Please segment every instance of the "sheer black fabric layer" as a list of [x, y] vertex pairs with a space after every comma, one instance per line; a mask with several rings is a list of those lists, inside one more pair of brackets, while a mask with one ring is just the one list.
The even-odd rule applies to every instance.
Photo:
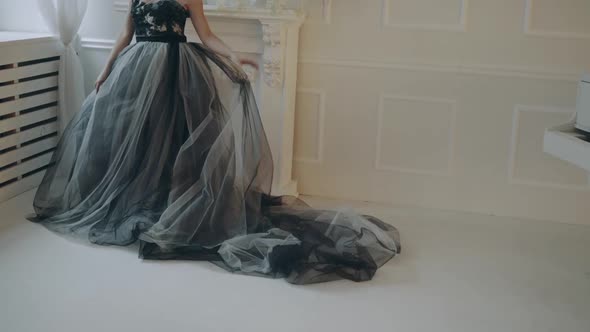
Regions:
[[273, 170], [271, 153], [251, 87], [243, 71], [232, 62], [195, 43], [140, 42], [129, 46], [119, 55], [107, 80], [98, 93], [92, 92], [64, 132], [34, 199], [35, 214], [26, 218], [59, 233], [81, 237], [95, 244], [125, 246], [140, 241], [140, 257], [147, 259], [175, 259], [208, 260], [230, 271], [252, 275], [285, 278], [292, 283], [303, 284], [342, 279], [361, 281], [371, 280], [377, 269], [400, 252], [399, 233], [395, 228], [373, 217], [360, 215], [349, 209], [333, 210], [313, 209], [300, 200], [290, 197], [271, 197], [270, 192]]

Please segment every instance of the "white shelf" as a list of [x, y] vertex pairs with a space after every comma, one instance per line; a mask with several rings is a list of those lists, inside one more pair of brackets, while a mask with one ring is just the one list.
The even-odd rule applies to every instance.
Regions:
[[44, 33], [21, 32], [13, 31], [0, 31], [0, 47], [13, 46], [17, 44], [28, 43], [34, 43], [42, 41], [46, 41], [55, 40], [56, 38], [50, 34]]
[[589, 175], [589, 186], [590, 184], [590, 142], [586, 141], [584, 135], [576, 132], [573, 123], [563, 125], [547, 129], [544, 136], [544, 151], [553, 156], [570, 163], [587, 171]]

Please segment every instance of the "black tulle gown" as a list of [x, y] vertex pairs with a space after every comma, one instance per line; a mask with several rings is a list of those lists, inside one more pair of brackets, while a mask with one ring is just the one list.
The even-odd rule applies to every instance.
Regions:
[[63, 132], [50, 164], [34, 198], [35, 213], [25, 217], [56, 232], [81, 237], [95, 244], [127, 246], [139, 241], [141, 259], [207, 260], [233, 272], [259, 276], [282, 277], [294, 284], [318, 283], [342, 278], [358, 281], [371, 280], [377, 269], [400, 252], [399, 234], [395, 228], [373, 217], [360, 215], [349, 209], [329, 210], [313, 209], [297, 198], [270, 196], [273, 170], [271, 154], [251, 87], [244, 72], [238, 65], [200, 44], [186, 42], [184, 28], [189, 12], [175, 0], [164, 0], [148, 3], [133, 0], [131, 11], [135, 24], [137, 42], [126, 47], [118, 56], [107, 79], [98, 92], [93, 91]]

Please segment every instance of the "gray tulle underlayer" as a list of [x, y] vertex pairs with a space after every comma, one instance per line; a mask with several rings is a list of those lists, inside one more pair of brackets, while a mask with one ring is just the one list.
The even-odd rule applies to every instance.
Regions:
[[254, 275], [285, 278], [292, 283], [301, 284], [321, 282], [344, 278], [358, 281], [371, 280], [377, 269], [400, 252], [399, 234], [395, 228], [373, 217], [360, 215], [349, 209], [335, 210], [316, 210], [294, 197], [270, 197], [273, 169], [271, 154], [250, 84], [241, 68], [197, 43], [138, 42], [125, 48], [117, 58], [110, 75], [97, 94], [93, 91], [63, 133], [34, 200], [35, 214], [26, 217], [58, 233], [79, 236], [95, 244], [126, 246], [140, 241], [140, 257], [147, 259], [175, 259], [208, 260], [230, 271]]

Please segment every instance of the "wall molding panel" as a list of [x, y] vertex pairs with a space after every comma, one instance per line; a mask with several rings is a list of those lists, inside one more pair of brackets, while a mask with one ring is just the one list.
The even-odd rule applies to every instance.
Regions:
[[329, 66], [362, 68], [371, 69], [385, 69], [398, 70], [419, 71], [440, 72], [477, 75], [501, 77], [514, 77], [544, 80], [552, 80], [570, 82], [579, 82], [579, 72], [567, 72], [547, 70], [535, 67], [515, 66], [489, 65], [471, 65], [417, 62], [399, 61], [380, 62], [371, 60], [343, 60], [319, 58], [303, 57], [298, 62], [302, 64], [308, 64]]
[[118, 12], [127, 12], [129, 6], [127, 2], [121, 1], [115, 1], [113, 4], [113, 9]]
[[334, 0], [324, 0], [322, 11], [323, 23], [326, 24], [331, 24], [332, 22], [332, 1]]
[[316, 164], [322, 164], [324, 160], [324, 144], [325, 130], [326, 108], [326, 92], [320, 89], [306, 88], [297, 88], [297, 94], [308, 94], [318, 96], [319, 100], [319, 103], [317, 111], [318, 112], [317, 127], [318, 127], [316, 147], [318, 154], [316, 158], [308, 158], [300, 156], [295, 155], [294, 160], [299, 163]]
[[516, 169], [516, 161], [518, 150], [518, 137], [520, 130], [521, 118], [522, 114], [527, 112], [538, 113], [551, 113], [572, 115], [575, 111], [574, 109], [561, 108], [545, 106], [519, 105], [515, 105], [513, 113], [511, 138], [510, 143], [508, 163], [508, 183], [514, 185], [524, 185], [542, 188], [557, 189], [561, 190], [590, 192], [590, 188], [587, 184], [573, 185], [546, 181], [526, 179], [521, 178], [515, 175]]
[[535, 0], [525, 0], [524, 28], [525, 35], [538, 37], [553, 38], [576, 39], [590, 39], [590, 32], [573, 32], [555, 31], [543, 29], [535, 28], [534, 25], [534, 14]]
[[[381, 62], [370, 60], [346, 60], [304, 57], [299, 57], [299, 64], [307, 64], [329, 66], [373, 69], [405, 70], [412, 71], [422, 71], [478, 75], [500, 77], [513, 77], [544, 80], [552, 80], [570, 82], [578, 82], [579, 78], [579, 73], [575, 72], [562, 72], [542, 69], [533, 67], [515, 66], [483, 65], [469, 65], [419, 62], [398, 61]], [[115, 45], [115, 40], [86, 38], [82, 38], [82, 48], [95, 49], [109, 51]]]
[[[332, 24], [332, 14], [333, 0], [313, 0], [312, 3], [318, 3], [318, 8], [320, 12], [319, 18], [314, 18], [311, 14], [310, 16], [308, 10], [308, 17], [304, 24], [307, 25], [328, 25]], [[309, 7], [309, 2], [308, 5]]]
[[[433, 176], [443, 176], [447, 177], [453, 175], [453, 164], [455, 153], [455, 140], [457, 109], [456, 101], [452, 100], [428, 97], [406, 96], [395, 95], [384, 93], [379, 96], [376, 137], [375, 139], [376, 145], [376, 152], [374, 164], [376, 169], [380, 171], [386, 171]], [[383, 162], [382, 149], [384, 147], [383, 136], [383, 126], [385, 110], [385, 104], [388, 100], [393, 101], [397, 101], [432, 104], [439, 104], [446, 105], [450, 110], [448, 117], [449, 125], [447, 143], [446, 148], [447, 152], [444, 169], [438, 170], [414, 167], [401, 167], [392, 165], [388, 165]], [[408, 144], [413, 144], [413, 142], [408, 142]]]
[[467, 19], [469, 3], [469, 0], [461, 0], [458, 14], [458, 21], [455, 23], [419, 23], [397, 22], [391, 19], [390, 15], [391, 9], [394, 5], [391, 2], [395, 0], [382, 0], [382, 27], [388, 28], [414, 30], [448, 31], [463, 32], [467, 30]]
[[110, 51], [114, 46], [116, 42], [115, 40], [109, 39], [84, 38], [81, 39], [81, 44], [82, 48], [89, 49], [99, 50]]

